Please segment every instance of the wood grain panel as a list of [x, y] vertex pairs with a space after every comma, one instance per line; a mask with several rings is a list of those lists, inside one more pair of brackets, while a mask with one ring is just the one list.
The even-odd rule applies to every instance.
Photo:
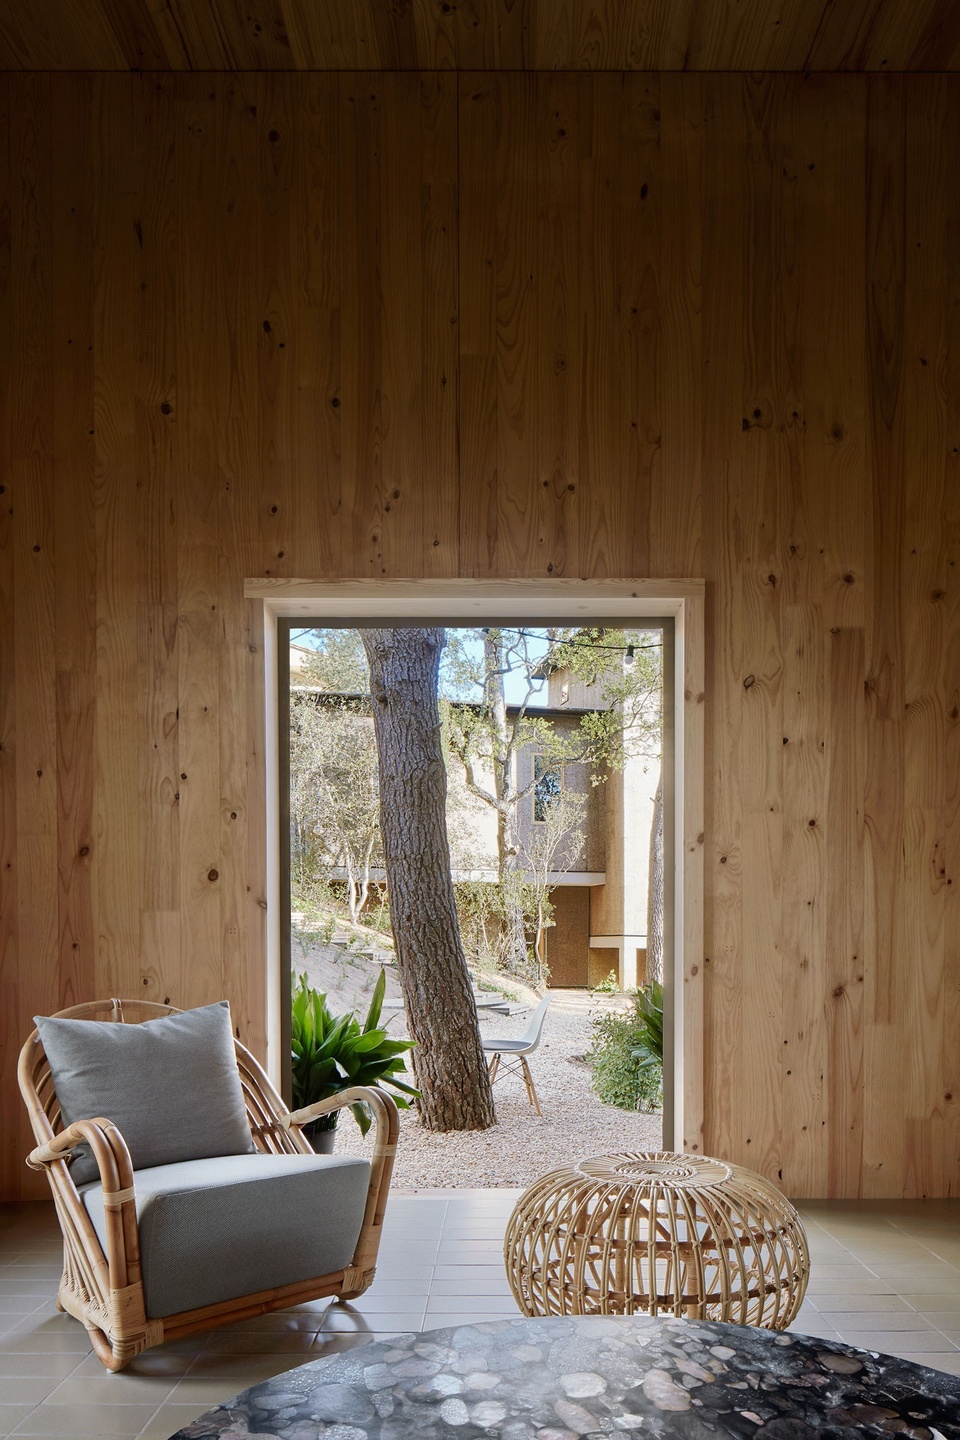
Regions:
[[538, 214], [537, 251], [538, 415], [538, 541], [543, 569], [559, 576], [580, 574], [580, 554], [570, 546], [580, 534], [580, 507], [585, 501], [578, 483], [580, 394], [579, 347], [580, 312], [579, 261], [580, 196], [579, 191], [579, 88], [570, 75], [540, 77], [537, 87], [537, 130], [539, 142], [536, 170]]
[[86, 177], [91, 165], [91, 82], [83, 81], [53, 94], [52, 125], [66, 140], [52, 155], [51, 192], [55, 196], [51, 234], [52, 351], [57, 380], [53, 417], [53, 457], [56, 473], [54, 512], [55, 633], [59, 880], [59, 986], [62, 1003], [69, 1006], [91, 991], [96, 971], [94, 775], [88, 759], [95, 749], [96, 668], [96, 529], [91, 499], [94, 468], [94, 369], [92, 319], [92, 275], [87, 262], [93, 234], [93, 212]]
[[649, 545], [654, 495], [660, 494], [662, 453], [660, 380], [663, 179], [660, 148], [661, 96], [658, 78], [625, 76], [620, 98], [620, 142], [616, 191], [616, 228], [619, 337], [617, 359], [619, 399], [617, 468], [624, 500], [620, 518], [625, 536], [624, 568], [631, 574], [648, 574], [653, 563]]
[[137, 558], [141, 580], [138, 613], [138, 667], [143, 678], [137, 716], [144, 743], [139, 746], [139, 790], [144, 840], [140, 858], [141, 925], [140, 946], [141, 993], [149, 1000], [164, 1002], [171, 987], [170, 958], [179, 952], [180, 871], [179, 634], [177, 567], [177, 440], [179, 427], [176, 334], [176, 256], [178, 229], [175, 180], [175, 100], [170, 80], [135, 87], [142, 104], [145, 168], [142, 202], [137, 211], [140, 288], [137, 317], [139, 383], [135, 415], [137, 466]]
[[380, 270], [382, 333], [380, 388], [382, 451], [381, 574], [423, 574], [423, 531], [426, 520], [425, 510], [435, 493], [424, 475], [422, 410], [424, 386], [424, 345], [423, 322], [429, 310], [424, 289], [432, 281], [424, 274], [421, 260], [422, 214], [422, 123], [409, 134], [404, 120], [420, 111], [421, 82], [416, 75], [390, 75], [377, 80], [381, 95], [380, 176]]
[[[56, 655], [53, 646], [37, 642], [52, 635], [55, 619], [55, 488], [53, 414], [54, 370], [52, 296], [52, 229], [50, 83], [45, 77], [31, 77], [11, 93], [9, 150], [13, 200], [10, 211], [11, 318], [15, 340], [7, 367], [11, 398], [9, 446], [12, 570], [17, 630], [14, 646], [14, 739], [17, 845], [10, 863], [16, 878], [17, 1005], [29, 1015], [59, 1002], [58, 756], [56, 702]], [[18, 1134], [21, 1148], [30, 1132], [20, 1115], [6, 1133]]]
[[[868, 844], [868, 880], [871, 890], [869, 945], [875, 956], [867, 991], [877, 1023], [891, 1023], [898, 1009], [900, 979], [895, 958], [905, 938], [900, 929], [906, 898], [900, 868], [903, 851], [903, 789], [904, 629], [901, 593], [903, 567], [905, 459], [904, 449], [903, 348], [906, 145], [902, 79], [890, 76], [868, 81], [868, 131], [866, 196], [867, 306], [872, 467], [875, 475], [872, 499], [872, 546], [868, 560], [872, 606], [867, 618], [867, 708], [868, 742], [866, 817]], [[888, 1146], [900, 1148], [900, 1137], [892, 1134]], [[882, 1151], [888, 1142], [876, 1141]]]
[[[16, 667], [14, 484], [15, 469], [12, 436], [15, 395], [9, 366], [0, 366], [0, 541], [0, 1093], [4, 1098], [5, 1126], [17, 1135], [17, 1145], [7, 1144], [0, 1149], [0, 1184], [5, 1195], [18, 1194], [21, 1182], [19, 1113], [14, 1121], [13, 1102], [16, 1096], [16, 1063], [21, 1015], [19, 988], [17, 838]], [[0, 75], [0, 109], [9, 130], [0, 147], [0, 193], [7, 203], [0, 207], [0, 346], [5, 355], [13, 354], [14, 319], [13, 302], [11, 185], [9, 139], [12, 100], [10, 80]]]
[[459, 359], [460, 505], [459, 554], [462, 574], [474, 577], [484, 577], [496, 572], [497, 515], [499, 476], [496, 439], [495, 254], [495, 164], [501, 82], [494, 76], [472, 75], [461, 78], [459, 90], [459, 227], [460, 355]]
[[536, 83], [530, 84], [515, 76], [504, 76], [499, 83], [500, 112], [496, 146], [495, 341], [497, 397], [497, 468], [502, 482], [498, 488], [498, 568], [520, 575], [547, 568], [541, 561], [536, 522], [539, 501], [536, 468], [539, 398], [537, 383], [537, 216], [530, 196], [536, 177]]
[[[134, 991], [193, 1005], [226, 994], [243, 1037], [262, 1048], [266, 1022], [263, 637], [261, 608], [243, 595], [249, 578], [310, 581], [631, 576], [705, 575], [706, 677], [689, 677], [685, 714], [704, 729], [708, 780], [691, 875], [704, 865], [704, 956], [690, 957], [685, 1014], [704, 1051], [688, 1142], [762, 1169], [797, 1195], [960, 1194], [960, 978], [960, 244], [960, 95], [955, 77], [441, 73], [463, 63], [632, 66], [663, 53], [678, 67], [755, 53], [787, 65], [801, 28], [768, 32], [759, 0], [738, 8], [650, 3], [646, 17], [611, 0], [495, 11], [480, 0], [452, 11], [278, 6], [270, 34], [257, 34], [235, 5], [136, 14], [101, 2], [83, 44], [100, 48], [107, 20], [113, 65], [263, 64], [260, 75], [3, 77], [0, 197], [0, 717], [0, 1020], [5, 1194], [29, 1193], [11, 1057], [34, 1012], [89, 995]], [[894, 35], [876, 2], [802, 43], [879, 63], [897, 42], [927, 56], [938, 9], [928, 2]], [[342, 76], [273, 74], [281, 55], [306, 68], [327, 48], [373, 68]], [[49, 63], [70, 49], [71, 9], [50, 9]], [[0, 51], [19, 54], [11, 23], [28, 12], [8, 7], [0, 21]], [[438, 71], [410, 75], [425, 46]]]
[[[249, 457], [260, 453], [260, 415], [249, 399], [258, 385], [258, 348], [263, 335], [260, 278], [262, 267], [259, 220], [263, 125], [258, 122], [257, 78], [239, 75], [224, 87], [217, 134], [217, 258], [220, 341], [216, 349], [217, 381], [218, 684], [220, 696], [248, 696], [250, 663], [259, 658], [263, 636], [252, 629], [242, 591], [243, 577], [260, 564], [262, 504]], [[264, 816], [250, 785], [256, 755], [262, 754], [261, 728], [248, 697], [232, 711], [230, 723], [219, 722], [219, 920], [225, 993], [229, 995], [234, 1027], [264, 1043], [265, 975], [261, 895], [251, 881], [251, 854], [256, 855]], [[325, 200], [305, 178], [329, 167], [316, 159], [307, 171], [305, 154], [328, 156], [329, 134], [314, 128], [331, 85], [300, 89], [300, 170], [294, 186], [298, 207], [292, 217], [299, 248], [297, 296], [288, 303], [299, 318], [298, 383], [291, 405], [298, 407], [293, 445], [299, 453], [302, 498], [301, 525], [309, 528], [312, 561], [319, 564], [340, 551], [328, 507], [330, 491], [338, 498], [337, 485], [312, 467], [323, 464], [320, 436], [329, 402], [327, 384], [317, 385], [313, 357], [319, 339], [314, 326], [314, 300], [331, 301], [318, 282], [313, 256], [317, 239], [308, 222], [315, 218], [302, 197]]]
[[650, 519], [652, 557], [658, 572], [693, 574], [700, 571], [701, 423], [701, 354], [702, 184], [701, 173], [704, 118], [701, 81], [682, 81], [664, 74], [660, 83], [661, 107], [669, 118], [661, 133], [662, 162], [661, 259], [661, 359], [659, 367], [661, 402], [661, 453], [662, 483], [654, 493]]
[[380, 259], [381, 229], [380, 120], [380, 78], [357, 76], [339, 80], [340, 181], [338, 199], [340, 230], [341, 322], [344, 341], [341, 346], [341, 455], [342, 545], [354, 565], [361, 556], [363, 573], [373, 578], [383, 574], [382, 416], [381, 407], [382, 333]]
[[951, 0], [847, 0], [842, 6], [823, 0], [785, 6], [773, 0], [719, 0], [707, 5], [694, 0], [466, 0], [449, 4], [428, 0], [388, 5], [379, 0], [280, 0], [253, 12], [238, 0], [170, 0], [162, 6], [151, 0], [48, 0], [41, 8], [24, 0], [7, 0], [0, 18], [0, 67], [16, 70], [425, 70], [437, 68], [576, 71], [667, 70], [673, 71], [956, 70], [960, 64], [960, 16]]
[[621, 82], [606, 76], [591, 76], [580, 83], [580, 128], [579, 269], [580, 386], [579, 505], [583, 517], [582, 572], [601, 579], [627, 573], [628, 536], [623, 508], [624, 488], [619, 482], [618, 389], [617, 379], [619, 286], [617, 273], [620, 119]]
[[740, 454], [741, 450], [743, 286], [743, 167], [730, 164], [728, 156], [741, 152], [742, 103], [739, 83], [715, 76], [703, 85], [704, 117], [708, 121], [704, 144], [702, 373], [701, 396], [704, 451], [710, 456], [710, 478], [703, 495], [704, 567], [711, 580], [707, 613], [707, 688], [712, 716], [705, 738], [705, 770], [714, 782], [708, 788], [705, 857], [705, 1070], [713, 1078], [705, 1093], [705, 1129], [718, 1155], [732, 1155], [743, 1132], [747, 1057], [743, 1047], [724, 1045], [722, 1035], [742, 1032], [744, 995], [742, 923], [744, 873], [742, 859], [742, 736], [744, 689], [756, 679], [744, 664], [741, 572], [744, 560]]
[[[298, 246], [298, 381], [296, 444], [301, 480], [298, 514], [312, 541], [311, 574], [337, 574], [342, 562], [341, 537], [342, 526], [340, 456], [340, 243], [337, 219], [339, 120], [337, 84], [333, 77], [318, 77], [302, 87], [298, 112], [297, 174], [294, 184]], [[244, 152], [238, 151], [232, 164], [238, 191], [249, 177]], [[248, 186], [243, 196], [245, 210], [256, 214], [256, 195]], [[238, 276], [236, 302], [239, 313], [247, 283]], [[236, 414], [240, 418], [243, 390], [238, 387]], [[246, 453], [242, 442], [237, 448], [238, 461]], [[242, 244], [242, 226], [235, 239]], [[247, 426], [253, 418], [244, 416]]]
[[142, 844], [138, 726], [139, 701], [137, 603], [140, 571], [135, 542], [136, 490], [130, 479], [137, 464], [136, 419], [131, 380], [137, 368], [137, 327], [140, 244], [137, 236], [144, 156], [137, 131], [130, 132], [127, 144], [119, 148], [107, 138], [127, 131], [139, 81], [126, 77], [94, 81], [95, 135], [102, 165], [102, 179], [95, 192], [95, 215], [93, 327], [96, 372], [94, 414], [96, 453], [93, 499], [96, 518], [97, 566], [96, 617], [98, 693], [112, 696], [109, 707], [98, 706], [96, 721], [96, 854], [98, 941], [97, 976], [105, 994], [136, 994], [141, 988], [140, 963]]
[[[180, 870], [180, 936], [176, 992], [214, 1001], [224, 993], [221, 893], [224, 882], [221, 872], [220, 673], [218, 659], [224, 635], [219, 614], [219, 483], [217, 446], [219, 399], [217, 358], [221, 332], [218, 299], [217, 234], [208, 196], [217, 192], [218, 121], [223, 109], [217, 87], [203, 77], [187, 80], [179, 88], [174, 112], [176, 212], [179, 233], [195, 237], [195, 244], [178, 245], [175, 272], [178, 295], [191, 297], [190, 309], [178, 300], [176, 316], [178, 427], [176, 460], [178, 634]], [[263, 424], [269, 428], [271, 418], [262, 380], [257, 389]], [[269, 497], [274, 476], [270, 465], [263, 464], [263, 488]], [[273, 288], [268, 281], [259, 288], [260, 303]]]
[[[943, 524], [946, 560], [943, 679], [946, 711], [944, 777], [945, 945], [943, 1037], [944, 1087], [939, 1113], [943, 1118], [939, 1136], [931, 1141], [938, 1147], [947, 1185], [953, 1185], [960, 1146], [960, 1051], [951, 1038], [960, 1033], [960, 807], [960, 337], [952, 325], [948, 330], [944, 369], [944, 402], [946, 418], [945, 473]], [[948, 81], [949, 116], [942, 141], [953, 165], [960, 163], [960, 90], [955, 79]], [[947, 312], [955, 314], [960, 294], [960, 247], [951, 244], [946, 253]], [[960, 235], [960, 193], [952, 186], [947, 198], [945, 225], [947, 235]]]
[[419, 179], [422, 210], [420, 249], [420, 292], [425, 310], [422, 319], [422, 387], [419, 410], [422, 439], [422, 470], [413, 485], [422, 492], [419, 545], [422, 558], [417, 572], [426, 576], [448, 575], [458, 562], [459, 508], [448, 503], [452, 477], [458, 473], [459, 366], [460, 334], [460, 275], [458, 247], [450, 242], [458, 230], [459, 99], [455, 77], [431, 75], [420, 78], [420, 108], [423, 142]]

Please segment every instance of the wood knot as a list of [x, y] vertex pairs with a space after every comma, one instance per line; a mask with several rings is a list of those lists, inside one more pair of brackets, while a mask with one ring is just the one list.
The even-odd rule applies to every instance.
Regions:
[[211, 868], [207, 875], [208, 881], [213, 882], [217, 881], [219, 877], [219, 873], [217, 869]]

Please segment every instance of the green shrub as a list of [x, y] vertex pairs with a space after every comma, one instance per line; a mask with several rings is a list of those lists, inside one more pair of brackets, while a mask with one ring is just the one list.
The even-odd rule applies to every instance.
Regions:
[[[385, 974], [381, 969], [362, 1028], [355, 1012], [333, 1015], [324, 995], [308, 985], [306, 973], [299, 976], [291, 1007], [292, 1094], [294, 1109], [305, 1107], [355, 1086], [387, 1087], [403, 1093], [393, 1095], [399, 1108], [409, 1108], [408, 1096], [419, 1099], [419, 1091], [400, 1078], [406, 1071], [402, 1055], [414, 1046], [411, 1040], [391, 1039], [378, 1024], [385, 991]], [[366, 1106], [360, 1101], [350, 1107], [364, 1135], [372, 1122]], [[314, 1122], [319, 1129], [335, 1128], [339, 1115], [337, 1111]]]
[[592, 1045], [587, 1057], [593, 1066], [592, 1085], [604, 1103], [631, 1110], [656, 1110], [662, 1105], [662, 986], [654, 982], [633, 993], [631, 1011], [604, 1015], [593, 1020]]
[[617, 970], [612, 968], [609, 972], [606, 978], [591, 988], [591, 993], [596, 994], [616, 994], [620, 993], [620, 985]]

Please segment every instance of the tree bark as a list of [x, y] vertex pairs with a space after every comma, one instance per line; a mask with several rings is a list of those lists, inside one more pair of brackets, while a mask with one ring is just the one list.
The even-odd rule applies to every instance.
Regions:
[[379, 758], [381, 831], [399, 973], [411, 1037], [416, 1041], [415, 1060], [421, 1123], [433, 1131], [485, 1129], [497, 1122], [455, 907], [445, 815], [446, 781], [438, 706], [438, 672], [445, 635], [440, 627], [362, 630], [361, 634], [370, 667], [373, 715]]
[[648, 898], [647, 907], [647, 980], [663, 981], [663, 934], [664, 912], [663, 882], [664, 878], [663, 782], [662, 772], [655, 795], [650, 841]]
[[512, 881], [518, 870], [517, 821], [517, 798], [512, 771], [514, 757], [508, 730], [504, 677], [504, 658], [501, 631], [489, 628], [484, 638], [485, 678], [485, 699], [491, 719], [491, 734], [494, 788], [497, 810], [498, 879], [504, 903], [504, 924], [506, 932], [506, 955], [508, 971], [520, 975], [524, 973], [527, 963], [526, 917]]

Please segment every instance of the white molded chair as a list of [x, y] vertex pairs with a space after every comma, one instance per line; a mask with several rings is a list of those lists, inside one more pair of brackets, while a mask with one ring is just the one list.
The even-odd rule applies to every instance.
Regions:
[[[547, 1011], [554, 997], [548, 994], [538, 1005], [533, 1013], [527, 1032], [519, 1039], [482, 1037], [482, 1049], [490, 1055], [489, 1070], [491, 1083], [495, 1082], [500, 1073], [517, 1073], [522, 1075], [530, 1103], [534, 1106], [538, 1115], [542, 1114], [527, 1058], [540, 1045]], [[510, 1062], [500, 1065], [505, 1054], [511, 1057]]]

